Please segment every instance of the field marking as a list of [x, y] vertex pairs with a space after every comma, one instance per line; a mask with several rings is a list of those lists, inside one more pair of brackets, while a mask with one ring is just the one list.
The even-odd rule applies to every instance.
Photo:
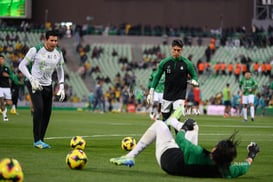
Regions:
[[[84, 138], [96, 138], [113, 137], [124, 137], [126, 135], [117, 134], [109, 134], [105, 135], [101, 134], [100, 135], [96, 134], [98, 135], [91, 135], [81, 136]], [[273, 141], [273, 134], [240, 134], [240, 136], [244, 136], [250, 138], [247, 136], [251, 136], [249, 137], [254, 138], [258, 136], [268, 137], [271, 139], [268, 141]], [[231, 134], [229, 133], [200, 133], [199, 136], [228, 136]], [[44, 139], [51, 140], [57, 140], [66, 139], [70, 139], [75, 136], [58, 136], [54, 137], [47, 137]], [[127, 137], [128, 136], [134, 136], [134, 137], [138, 136], [142, 136], [142, 134], [126, 134]]]
[[[245, 123], [241, 125], [231, 125], [233, 124], [228, 125], [208, 124], [209, 125], [203, 124], [198, 123], [199, 127], [212, 127], [216, 128], [220, 127], [227, 128], [238, 128], [236, 127], [241, 128], [263, 128], [268, 129], [273, 128], [273, 126], [271, 125], [248, 125], [248, 123]], [[139, 126], [145, 126], [148, 124], [140, 123], [135, 124], [133, 123], [120, 123], [104, 122], [93, 122], [92, 124], [108, 125], [119, 126], [130, 126], [134, 125]]]
[[[81, 136], [84, 138], [96, 138], [111, 137], [123, 137], [126, 135], [116, 134], [100, 135], [96, 134], [98, 135]], [[45, 139], [51, 140], [51, 139], [55, 140], [53, 139], [70, 139], [75, 136], [58, 136], [56, 137], [46, 137]], [[130, 136], [128, 135], [133, 136], [140, 136], [143, 134], [127, 134], [126, 137], [127, 135]]]
[[[256, 126], [252, 125], [247, 125], [247, 123], [243, 124], [245, 125], [227, 125], [207, 124], [209, 125], [203, 124], [198, 124], [200, 128], [201, 127], [209, 127], [220, 128], [218, 127], [225, 128], [261, 128], [268, 129], [273, 128], [273, 126], [271, 125], [257, 125], [259, 126], [255, 125]], [[125, 126], [130, 125], [130, 126], [134, 124], [130, 123], [105, 123], [103, 124], [118, 126]], [[138, 126], [140, 126], [140, 124], [135, 124]], [[141, 124], [141, 126], [144, 126], [144, 124]], [[99, 124], [101, 124], [100, 122]]]
[[[262, 125], [260, 126], [254, 125], [256, 126], [244, 125], [212, 125], [199, 124], [199, 127], [207, 127], [220, 128], [218, 127], [225, 128], [259, 128], [268, 129], [273, 128], [273, 126]], [[88, 138], [95, 138], [112, 137], [124, 137], [125, 135], [126, 134], [108, 134], [106, 135], [101, 134], [97, 134], [95, 135], [91, 135], [83, 136], [81, 137]], [[217, 131], [214, 133], [199, 133], [199, 136], [228, 136], [231, 134], [229, 133], [217, 133]], [[241, 134], [241, 136], [250, 136], [251, 138], [255, 136], [273, 137], [273, 134]], [[59, 139], [70, 139], [74, 136], [58, 136], [54, 137], [48, 137], [44, 139], [46, 139], [50, 140]], [[103, 124], [114, 125], [132, 125], [132, 123], [105, 123]], [[142, 136], [143, 133], [139, 134], [127, 134], [126, 135], [127, 136]], [[102, 124], [101, 122], [98, 124]], [[272, 141], [273, 139], [271, 140], [268, 141]]]
[[200, 128], [201, 127], [219, 127], [224, 128], [222, 127], [227, 128], [238, 128], [236, 127], [243, 128], [261, 128], [268, 129], [273, 128], [273, 126], [262, 125], [260, 126], [254, 125], [256, 126], [252, 125], [208, 125], [198, 124]]

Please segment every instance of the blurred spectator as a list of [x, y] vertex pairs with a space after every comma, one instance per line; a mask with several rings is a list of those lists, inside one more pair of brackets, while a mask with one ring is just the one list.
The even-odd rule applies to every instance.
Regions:
[[233, 73], [233, 64], [230, 62], [228, 65], [228, 73], [230, 77]]
[[104, 113], [105, 111], [105, 103], [103, 91], [102, 89], [104, 82], [101, 78], [100, 80], [98, 80], [96, 85], [95, 88], [95, 92], [94, 94], [95, 100], [93, 108], [93, 111], [97, 110], [97, 109]]

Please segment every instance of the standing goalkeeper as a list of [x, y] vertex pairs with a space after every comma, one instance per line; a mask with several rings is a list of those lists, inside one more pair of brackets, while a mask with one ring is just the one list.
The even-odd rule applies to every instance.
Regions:
[[147, 100], [148, 104], [153, 103], [154, 99], [154, 90], [157, 86], [163, 73], [165, 73], [165, 83], [164, 88], [163, 99], [161, 109], [162, 114], [163, 118], [163, 121], [167, 120], [171, 114], [172, 109], [176, 110], [180, 107], [184, 107], [184, 103], [187, 89], [188, 75], [191, 77], [190, 85], [191, 84], [194, 86], [199, 86], [196, 72], [193, 65], [191, 61], [181, 55], [183, 48], [183, 42], [179, 39], [175, 39], [172, 43], [171, 52], [172, 56], [166, 58], [161, 61], [158, 66], [157, 73], [154, 78], [150, 89], [148, 97], [147, 95]]
[[[43, 44], [40, 44], [34, 47], [30, 48], [25, 57], [19, 65], [19, 68], [23, 74], [27, 77], [31, 85], [30, 94], [34, 110], [33, 115], [33, 125], [34, 143], [34, 147], [42, 149], [49, 148], [51, 146], [44, 142], [44, 137], [47, 129], [51, 114], [52, 108], [52, 99], [53, 95], [52, 80], [52, 74], [56, 68], [59, 84], [60, 84], [58, 93], [56, 94], [60, 96], [60, 102], [65, 98], [64, 83], [64, 72], [63, 67], [64, 61], [63, 56], [61, 50], [57, 48], [58, 40], [58, 33], [55, 31], [47, 31], [46, 34], [46, 38]], [[27, 67], [29, 64], [33, 64], [30, 72]]]

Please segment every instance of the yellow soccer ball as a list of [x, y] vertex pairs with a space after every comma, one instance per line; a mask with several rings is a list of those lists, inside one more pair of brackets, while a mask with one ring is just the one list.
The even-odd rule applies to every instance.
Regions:
[[24, 176], [22, 168], [18, 160], [11, 158], [5, 158], [0, 161], [0, 181], [7, 181], [18, 182], [22, 182], [24, 178]]
[[88, 158], [87, 157], [87, 156], [83, 150], [77, 149], [75, 149], [71, 151], [67, 154], [66, 159], [66, 163], [70, 169], [82, 169], [86, 166]]
[[131, 137], [126, 137], [122, 139], [121, 143], [121, 147], [123, 150], [130, 151], [136, 146], [136, 142], [135, 138]]
[[79, 149], [84, 150], [86, 146], [86, 141], [82, 138], [84, 137], [79, 136], [75, 136], [71, 139], [70, 143], [70, 147], [74, 149]]

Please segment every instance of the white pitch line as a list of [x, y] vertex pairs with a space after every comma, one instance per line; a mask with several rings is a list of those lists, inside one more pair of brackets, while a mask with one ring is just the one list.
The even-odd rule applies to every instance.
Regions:
[[[96, 135], [84, 136], [81, 137], [85, 138], [95, 138], [112, 137], [124, 137], [125, 135], [118, 134], [114, 134], [104, 135], [100, 134], [102, 135]], [[231, 134], [229, 133], [202, 133], [198, 135], [201, 136], [228, 136]], [[249, 137], [247, 136], [254, 137], [260, 136], [267, 137], [273, 137], [273, 134], [240, 134], [240, 136], [244, 136]], [[74, 136], [58, 136], [56, 137], [47, 137], [44, 139], [51, 140], [66, 139], [70, 139]], [[142, 134], [126, 134], [126, 136], [142, 136]]]
[[[126, 135], [117, 134], [112, 134], [108, 135], [95, 135], [85, 136], [81, 136], [84, 138], [98, 138], [102, 137], [100, 138], [107, 137], [124, 137]], [[66, 136], [60, 137], [62, 136], [58, 136], [56, 137], [46, 137], [45, 139], [51, 140], [58, 139], [70, 139], [75, 136]], [[127, 137], [128, 136], [141, 136], [141, 134], [126, 134]]]
[[265, 129], [269, 128], [273, 128], [273, 126], [269, 126], [263, 125], [259, 126], [255, 125], [256, 126], [248, 125], [205, 125], [201, 124], [200, 126], [198, 123], [199, 127], [215, 127], [220, 128], [218, 127], [225, 128], [265, 128]]

